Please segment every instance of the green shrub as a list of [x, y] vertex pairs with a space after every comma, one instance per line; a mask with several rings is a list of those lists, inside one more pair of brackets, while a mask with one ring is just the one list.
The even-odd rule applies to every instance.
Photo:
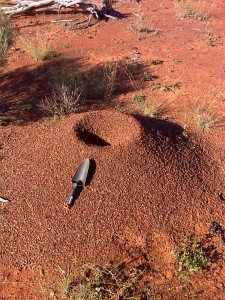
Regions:
[[21, 105], [20, 109], [25, 112], [30, 112], [31, 111], [33, 107], [32, 104], [25, 104]]
[[178, 251], [174, 252], [174, 256], [177, 261], [178, 261], [179, 265], [179, 272], [181, 273], [187, 271], [193, 271], [199, 274], [201, 274], [203, 270], [207, 269], [211, 264], [210, 260], [206, 257], [206, 253], [203, 248], [201, 242], [195, 237], [188, 239], [185, 243], [181, 243], [181, 247], [180, 251]]

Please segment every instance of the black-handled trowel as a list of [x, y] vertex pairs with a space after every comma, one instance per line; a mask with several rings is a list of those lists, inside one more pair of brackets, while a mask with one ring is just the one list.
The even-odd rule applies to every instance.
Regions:
[[66, 209], [70, 209], [72, 205], [76, 190], [78, 186], [85, 186], [86, 181], [90, 165], [90, 161], [87, 157], [87, 159], [83, 160], [72, 178], [72, 188], [70, 193], [67, 199], [66, 204], [64, 204], [64, 208]]

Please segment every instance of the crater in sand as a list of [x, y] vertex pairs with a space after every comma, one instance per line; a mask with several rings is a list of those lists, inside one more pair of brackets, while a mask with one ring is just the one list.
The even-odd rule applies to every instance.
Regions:
[[140, 136], [141, 132], [141, 128], [139, 123], [132, 117], [122, 113], [113, 111], [95, 111], [97, 112], [92, 112], [86, 115], [76, 124], [75, 129], [75, 133], [79, 140], [89, 146], [108, 147], [106, 146], [122, 145], [127, 144], [135, 140]]

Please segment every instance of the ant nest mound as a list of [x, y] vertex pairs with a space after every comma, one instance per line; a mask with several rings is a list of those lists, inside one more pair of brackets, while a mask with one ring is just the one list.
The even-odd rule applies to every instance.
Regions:
[[139, 124], [133, 117], [119, 112], [107, 110], [102, 110], [88, 113], [81, 119], [75, 127], [75, 132], [78, 138], [87, 145], [92, 146], [100, 146], [102, 147], [107, 146], [122, 145], [127, 144], [137, 139], [141, 134], [141, 129]]

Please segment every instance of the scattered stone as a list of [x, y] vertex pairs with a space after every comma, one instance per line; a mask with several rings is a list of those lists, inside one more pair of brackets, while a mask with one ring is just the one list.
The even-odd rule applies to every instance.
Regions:
[[7, 199], [0, 197], [0, 202], [4, 203], [8, 203], [11, 202]]
[[53, 298], [55, 296], [55, 292], [53, 291], [51, 291], [49, 295], [50, 298]]

